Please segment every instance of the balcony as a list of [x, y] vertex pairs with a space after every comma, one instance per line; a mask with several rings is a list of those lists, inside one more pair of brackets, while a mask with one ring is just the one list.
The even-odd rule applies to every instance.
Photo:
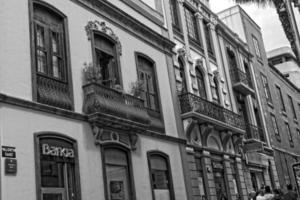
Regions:
[[264, 143], [265, 141], [263, 129], [254, 125], [250, 124], [247, 124], [246, 127], [246, 133], [245, 137], [244, 148], [245, 152], [252, 152], [263, 151], [264, 149]]
[[254, 92], [251, 80], [251, 77], [247, 76], [247, 74], [239, 69], [235, 68], [237, 69], [232, 69], [230, 70], [230, 74], [233, 86], [234, 89], [241, 93], [245, 95], [249, 95], [250, 94], [254, 96], [255, 92]]
[[144, 104], [143, 100], [133, 96], [111, 88], [109, 88], [101, 84], [93, 82], [94, 83], [89, 83], [83, 86], [84, 97], [83, 110], [88, 116], [88, 118], [91, 123], [97, 123], [98, 125], [112, 128], [121, 129], [127, 131], [135, 130], [136, 131], [142, 131], [148, 128], [151, 124], [150, 117], [146, 108], [144, 108]]
[[192, 117], [196, 118], [201, 122], [209, 122], [213, 124], [216, 129], [223, 130], [230, 130], [234, 132], [241, 133], [241, 134], [245, 133], [245, 125], [244, 118], [241, 116], [214, 103], [208, 101], [200, 97], [190, 93], [186, 93], [178, 96], [180, 101], [182, 118], [187, 118]]

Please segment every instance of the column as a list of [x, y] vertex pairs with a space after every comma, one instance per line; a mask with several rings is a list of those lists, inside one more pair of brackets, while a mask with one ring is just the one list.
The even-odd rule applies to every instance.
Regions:
[[231, 200], [235, 200], [237, 192], [236, 193], [235, 188], [233, 180], [233, 175], [230, 162], [230, 159], [228, 155], [224, 155], [223, 157], [225, 177], [224, 176], [225, 180], [224, 180], [227, 187], [226, 189], [228, 194], [228, 199]]
[[225, 107], [224, 96], [222, 89], [223, 88], [222, 85], [224, 85], [225, 80], [224, 79], [224, 74], [222, 66], [222, 61], [220, 52], [220, 48], [218, 44], [218, 41], [216, 32], [217, 18], [213, 16], [210, 18], [210, 22], [208, 24], [210, 31], [212, 42], [213, 48], [215, 53], [216, 61], [220, 77], [219, 86], [218, 91], [219, 89], [219, 93], [221, 106]]
[[204, 17], [202, 13], [201, 6], [200, 8], [199, 6], [198, 11], [195, 15], [197, 19], [198, 27], [198, 31], [200, 40], [201, 40], [204, 51], [205, 61], [206, 68], [207, 74], [205, 74], [206, 89], [207, 99], [208, 101], [212, 101], [213, 100], [212, 95], [211, 88], [210, 86], [211, 82], [209, 76], [213, 76], [213, 74], [210, 67], [209, 61], [209, 57], [207, 49], [207, 45], [206, 42], [204, 29], [203, 24], [203, 17]]
[[241, 158], [237, 157], [236, 159], [237, 179], [239, 190], [241, 198], [241, 200], [247, 200], [248, 198], [247, 187], [246, 189], [245, 179], [243, 171], [242, 161]]
[[207, 200], [214, 200], [217, 198], [216, 193], [214, 178], [211, 161], [210, 154], [211, 153], [207, 151], [203, 151], [202, 166], [203, 164], [203, 172], [205, 184], [205, 188], [207, 196]]
[[184, 0], [178, 0], [179, 5], [179, 9], [178, 9], [181, 21], [182, 27], [182, 32], [184, 39], [184, 47], [183, 47], [185, 51], [185, 76], [187, 83], [187, 90], [189, 93], [193, 93], [192, 84], [192, 80], [190, 74], [190, 61], [191, 63], [193, 62], [190, 55], [190, 49], [188, 37], [187, 28], [186, 24], [184, 11], [183, 4]]

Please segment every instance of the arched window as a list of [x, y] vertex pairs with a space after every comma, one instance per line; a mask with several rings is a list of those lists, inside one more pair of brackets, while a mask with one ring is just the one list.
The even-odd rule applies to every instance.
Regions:
[[138, 79], [143, 83], [143, 87], [141, 93], [142, 98], [144, 101], [145, 107], [146, 107], [157, 112], [161, 111], [160, 110], [159, 108], [158, 95], [156, 83], [155, 66], [154, 62], [148, 58], [142, 55], [138, 54], [137, 57], [137, 63]]
[[171, 175], [169, 160], [168, 156], [160, 152], [151, 152], [149, 153], [148, 154], [148, 160], [150, 173], [150, 177], [153, 195], [155, 200], [161, 199], [160, 197], [161, 195], [165, 196], [165, 199], [174, 200], [174, 196], [173, 185]]
[[133, 187], [133, 180], [131, 170], [130, 158], [128, 152], [122, 148], [112, 147], [103, 147], [104, 163], [104, 168], [106, 188], [107, 199], [112, 200], [118, 199], [127, 200], [131, 200], [136, 198], [132, 189]]
[[196, 76], [198, 88], [200, 97], [204, 98], [205, 99], [207, 98], [205, 86], [205, 82], [203, 74], [199, 68], [200, 67], [196, 67]]
[[234, 52], [228, 48], [227, 49], [227, 56], [228, 60], [229, 68], [231, 71], [237, 69], [238, 66], [237, 65], [236, 57]]
[[62, 199], [67, 200], [80, 200], [80, 186], [79, 177], [78, 159], [77, 146], [75, 141], [69, 138], [65, 137], [60, 134], [52, 133], [44, 133], [35, 135], [36, 149], [36, 163], [37, 191], [37, 199], [42, 200]]
[[34, 48], [32, 54], [34, 58], [33, 67], [34, 75], [33, 73], [34, 81], [33, 85], [34, 87], [34, 98], [36, 98], [38, 102], [67, 109], [72, 109], [73, 105], [72, 94], [71, 90], [68, 54], [67, 50], [68, 48], [66, 29], [66, 17], [59, 11], [47, 4], [40, 2], [33, 1], [32, 8], [33, 13], [32, 24], [32, 41]]
[[184, 65], [182, 59], [179, 58], [178, 60], [179, 64], [179, 71], [182, 82], [181, 83], [181, 88], [178, 88], [178, 91], [182, 93], [183, 93], [187, 92], [187, 88], [186, 83], [185, 74]]
[[120, 84], [120, 71], [118, 65], [118, 59], [116, 47], [116, 41], [115, 41], [111, 39], [100, 31], [94, 31], [93, 34], [93, 41], [94, 57], [94, 61], [96, 66], [101, 69], [101, 74], [102, 84], [108, 87], [114, 87], [115, 85]]

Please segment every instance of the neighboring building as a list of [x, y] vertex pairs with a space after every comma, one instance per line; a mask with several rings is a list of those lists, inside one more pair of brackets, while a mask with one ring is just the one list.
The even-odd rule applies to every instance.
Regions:
[[264, 118], [259, 96], [256, 96], [256, 85], [253, 70], [252, 55], [249, 51], [249, 47], [234, 33], [202, 2], [189, 0], [185, 1], [170, 0], [170, 16], [171, 22], [168, 23], [170, 37], [176, 45], [176, 56], [174, 56], [174, 74], [181, 113], [181, 118], [183, 125], [182, 129], [187, 139], [187, 148], [182, 151], [183, 163], [186, 175], [186, 182], [188, 198], [192, 199], [205, 198], [211, 200], [220, 199], [224, 196], [229, 199], [248, 199], [248, 193], [254, 189], [258, 189], [265, 184], [278, 186], [278, 180], [274, 162], [273, 152], [269, 145]]
[[293, 52], [290, 47], [280, 47], [282, 48], [275, 49], [271, 51], [267, 52], [268, 59], [271, 64], [277, 69], [296, 86], [300, 89], [300, 67], [296, 58]]
[[[270, 144], [274, 151], [275, 163], [281, 188], [285, 188], [286, 184], [291, 183], [295, 186], [296, 184], [292, 168], [292, 164], [296, 163], [300, 156], [300, 148], [298, 144], [299, 116], [299, 108], [298, 101], [300, 100], [299, 91], [291, 82], [274, 67], [269, 66], [261, 34], [260, 29], [242, 9], [241, 7], [236, 6], [220, 13], [219, 16], [231, 29], [236, 31], [241, 38], [249, 44], [250, 50], [254, 55], [253, 59], [253, 67], [255, 74], [257, 85], [257, 100], [258, 106], [262, 106], [263, 112], [262, 121], [265, 121], [265, 125]], [[272, 170], [269, 170], [270, 173], [274, 173], [274, 163], [271, 162]], [[271, 186], [278, 186], [278, 182], [274, 180], [275, 184]], [[269, 149], [270, 155], [273, 151]]]
[[[8, 153], [3, 155], [1, 159], [0, 198], [4, 200], [30, 199], [47, 200], [118, 200], [187, 199], [180, 153], [180, 149], [185, 147], [186, 140], [180, 136], [175, 118], [174, 105], [169, 83], [168, 69], [173, 68], [172, 59], [174, 43], [167, 39], [168, 33], [165, 26], [164, 4], [153, 0], [148, 5], [140, 1], [127, 0], [117, 1], [101, 1], [79, 0], [66, 1], [56, 0], [28, 0], [24, 1], [1, 1], [0, 14], [0, 44], [0, 103], [0, 144]], [[14, 147], [16, 154], [15, 159], [3, 156], [15, 156], [10, 152]], [[130, 90], [135, 96], [126, 93]]]

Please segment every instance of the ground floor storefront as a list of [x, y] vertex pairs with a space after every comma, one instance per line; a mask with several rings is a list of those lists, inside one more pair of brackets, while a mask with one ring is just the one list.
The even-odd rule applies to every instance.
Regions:
[[164, 135], [157, 137], [153, 134], [129, 132], [119, 129], [107, 128], [97, 125], [93, 126], [78, 115], [76, 118], [64, 117], [28, 109], [20, 109], [9, 105], [1, 108], [0, 113], [1, 130], [0, 134], [2, 150], [7, 152], [1, 156], [1, 168], [0, 189], [1, 199], [15, 200], [20, 199], [53, 200], [79, 200], [83, 199], [96, 200], [136, 200], [140, 199], [147, 200], [159, 199], [172, 200], [179, 199], [186, 200], [186, 192], [180, 154], [180, 146], [185, 145], [185, 141], [177, 138]]

